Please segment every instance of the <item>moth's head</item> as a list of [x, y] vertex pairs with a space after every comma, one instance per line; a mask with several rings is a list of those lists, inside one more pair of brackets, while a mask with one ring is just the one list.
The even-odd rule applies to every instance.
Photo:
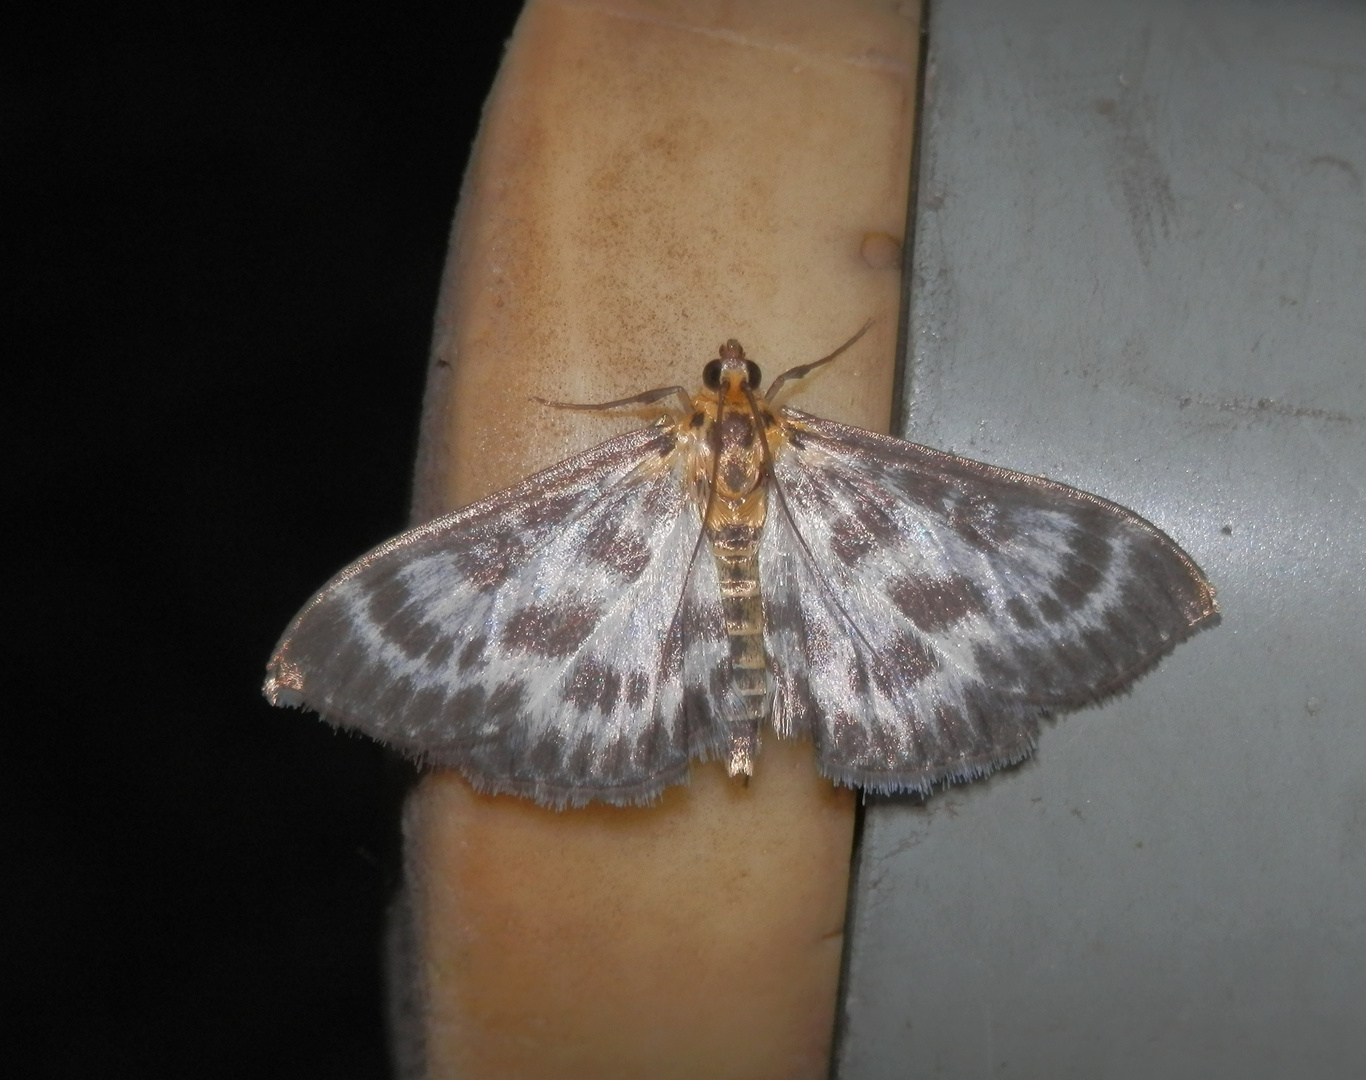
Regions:
[[730, 339], [720, 348], [718, 358], [709, 361], [703, 371], [703, 382], [705, 387], [727, 398], [741, 402], [745, 401], [745, 388], [752, 392], [758, 391], [761, 381], [761, 372], [758, 365], [745, 357], [744, 351], [738, 340]]

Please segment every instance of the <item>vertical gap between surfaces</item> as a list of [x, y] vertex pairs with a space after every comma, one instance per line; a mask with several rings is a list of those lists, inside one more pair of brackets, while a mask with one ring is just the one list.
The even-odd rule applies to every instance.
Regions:
[[[892, 393], [891, 434], [904, 437], [908, 413], [907, 392], [911, 384], [911, 359], [909, 352], [912, 330], [914, 249], [924, 122], [924, 105], [928, 60], [931, 0], [922, 0], [919, 27], [919, 51], [916, 76], [916, 90], [905, 235], [903, 244], [901, 300], [896, 345], [896, 360]], [[865, 795], [856, 805], [836, 1010], [827, 1080], [839, 1080], [840, 1062], [848, 1025], [847, 998], [853, 938], [857, 923], [859, 886], [863, 876], [863, 854], [867, 803]]]
[[931, 0], [922, 0], [919, 36], [916, 89], [905, 236], [903, 240], [901, 298], [896, 346], [897, 352], [892, 393], [891, 434], [904, 438], [909, 411], [907, 393], [912, 387], [912, 358], [910, 354], [914, 301], [914, 256], [917, 222], [917, 213], [925, 124], [924, 112], [931, 16]]

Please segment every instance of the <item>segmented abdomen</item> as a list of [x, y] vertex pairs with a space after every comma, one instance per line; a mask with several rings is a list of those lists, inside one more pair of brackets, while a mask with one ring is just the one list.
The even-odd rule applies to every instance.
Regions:
[[733, 679], [737, 690], [748, 706], [747, 716], [757, 723], [767, 716], [769, 704], [768, 666], [763, 637], [763, 613], [760, 592], [758, 564], [759, 529], [742, 526], [729, 526], [721, 536], [712, 535], [712, 549], [718, 571], [723, 610], [729, 642]]

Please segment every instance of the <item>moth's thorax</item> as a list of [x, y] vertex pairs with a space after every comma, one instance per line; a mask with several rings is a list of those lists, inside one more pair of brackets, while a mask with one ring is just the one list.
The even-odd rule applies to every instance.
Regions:
[[757, 386], [758, 368], [745, 358], [738, 344], [732, 341], [722, 347], [719, 358], [710, 362], [704, 373], [704, 389], [693, 398], [691, 414], [679, 427], [689, 445], [694, 480], [707, 508], [706, 526], [713, 537], [737, 525], [759, 530], [765, 521], [768, 450], [764, 439], [777, 433], [778, 423]]

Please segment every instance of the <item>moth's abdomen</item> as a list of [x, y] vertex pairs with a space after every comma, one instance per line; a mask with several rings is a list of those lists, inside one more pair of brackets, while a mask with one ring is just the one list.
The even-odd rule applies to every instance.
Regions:
[[763, 618], [759, 587], [757, 553], [751, 553], [741, 557], [718, 555], [716, 559], [721, 580], [722, 602], [736, 687], [749, 706], [748, 716], [761, 721], [767, 713], [767, 659], [763, 642]]
[[770, 681], [764, 641], [764, 621], [759, 580], [758, 557], [759, 528], [732, 525], [711, 536], [711, 547], [718, 571], [723, 611], [728, 638], [733, 684], [746, 706], [746, 729], [732, 738], [729, 770], [732, 775], [751, 773], [760, 726], [768, 714], [770, 702]]

